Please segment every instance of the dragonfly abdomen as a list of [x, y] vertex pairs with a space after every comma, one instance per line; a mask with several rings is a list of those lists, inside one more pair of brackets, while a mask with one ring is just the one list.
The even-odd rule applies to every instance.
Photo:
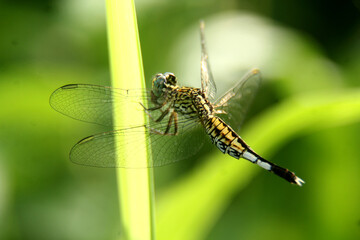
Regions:
[[242, 140], [238, 134], [221, 119], [215, 116], [208, 119], [205, 123], [206, 132], [210, 137], [212, 141], [220, 151], [233, 157], [237, 159], [241, 157], [259, 166], [268, 171], [272, 172], [290, 182], [290, 183], [294, 183], [300, 186], [305, 182], [296, 176], [295, 174], [287, 169], [283, 168], [272, 163], [266, 160], [257, 154]]
[[210, 137], [213, 144], [215, 144], [218, 149], [225, 154], [228, 154], [234, 158], [239, 159], [249, 148], [236, 132], [230, 127], [220, 118], [215, 116], [208, 119], [205, 124], [206, 132]]

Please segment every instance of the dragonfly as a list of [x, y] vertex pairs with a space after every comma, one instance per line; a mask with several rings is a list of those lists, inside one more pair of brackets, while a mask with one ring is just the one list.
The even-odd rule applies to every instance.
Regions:
[[[111, 127], [116, 130], [92, 135], [81, 140], [70, 150], [70, 160], [77, 164], [98, 167], [110, 167], [131, 168], [154, 167], [162, 166], [186, 159], [198, 153], [206, 141], [206, 135], [210, 136], [210, 141], [223, 153], [237, 159], [243, 158], [280, 177], [291, 183], [301, 186], [305, 182], [294, 173], [263, 158], [250, 148], [234, 129], [240, 129], [246, 113], [260, 85], [260, 72], [257, 68], [252, 70], [219, 98], [215, 99], [217, 90], [216, 85], [210, 67], [204, 34], [204, 21], [200, 25], [201, 53], [201, 88], [183, 87], [178, 85], [177, 77], [171, 72], [159, 73], [152, 78], [152, 89], [120, 89], [104, 86], [85, 84], [71, 84], [63, 86], [54, 91], [50, 98], [50, 105], [57, 111], [72, 118], [83, 121]], [[146, 113], [148, 119], [147, 123], [139, 126], [120, 126], [113, 121], [113, 104], [126, 104], [133, 109]], [[136, 159], [137, 155], [150, 149], [152, 157], [145, 166], [140, 166], [130, 159]], [[142, 136], [146, 136], [146, 144], [139, 148], [138, 140]], [[131, 156], [121, 153], [125, 143], [130, 150]], [[127, 141], [119, 142], [121, 138]]]

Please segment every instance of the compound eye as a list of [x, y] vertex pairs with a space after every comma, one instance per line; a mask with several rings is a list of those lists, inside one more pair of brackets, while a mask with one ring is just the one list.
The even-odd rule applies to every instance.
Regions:
[[166, 79], [164, 75], [160, 74], [157, 74], [153, 79], [153, 84], [152, 89], [155, 96], [160, 97], [162, 95], [163, 91], [162, 91], [165, 86]]
[[168, 72], [164, 73], [164, 74], [166, 78], [166, 82], [171, 85], [175, 86], [177, 85], [177, 81], [176, 77], [173, 73], [169, 72]]

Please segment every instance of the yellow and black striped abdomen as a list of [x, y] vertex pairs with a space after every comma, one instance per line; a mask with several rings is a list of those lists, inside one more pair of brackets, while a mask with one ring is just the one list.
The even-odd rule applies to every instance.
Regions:
[[236, 132], [221, 119], [215, 116], [207, 119], [204, 124], [207, 132], [211, 139], [213, 144], [215, 144], [218, 149], [225, 154], [228, 154], [236, 159], [243, 158], [263, 168], [268, 171], [272, 172], [281, 177], [292, 183], [294, 183], [300, 186], [305, 182], [296, 176], [295, 174], [287, 169], [281, 167], [266, 160], [254, 152], [240, 137]]
[[218, 117], [210, 117], [205, 124], [206, 132], [210, 136], [212, 143], [216, 145], [219, 150], [225, 154], [228, 154], [234, 158], [238, 159], [242, 156], [243, 152], [249, 148], [236, 132], [221, 119]]

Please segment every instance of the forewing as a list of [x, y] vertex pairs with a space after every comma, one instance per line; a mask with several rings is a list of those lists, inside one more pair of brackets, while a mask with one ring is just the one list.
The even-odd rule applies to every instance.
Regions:
[[147, 102], [146, 100], [150, 95], [149, 91], [142, 89], [127, 90], [119, 89], [103, 86], [84, 84], [70, 84], [59, 88], [53, 92], [50, 98], [50, 105], [57, 111], [74, 119], [106, 126], [112, 126], [113, 124], [112, 110], [114, 101], [120, 104], [132, 104], [134, 108], [144, 111], [139, 102], [143, 103]]
[[239, 130], [245, 118], [246, 113], [248, 109], [256, 94], [260, 84], [261, 78], [259, 70], [255, 69], [246, 74], [234, 87], [230, 89], [222, 96], [215, 102], [215, 106], [217, 106], [217, 110], [221, 110], [225, 113], [219, 116], [225, 120], [229, 125], [237, 131]]
[[205, 24], [202, 20], [200, 23], [200, 27], [201, 47], [201, 81], [202, 89], [205, 93], [207, 97], [209, 100], [213, 100], [215, 97], [217, 91], [215, 82], [214, 82], [208, 58], [204, 33], [204, 28]]
[[[198, 122], [180, 117], [178, 125], [178, 135], [163, 135], [154, 132], [154, 129], [148, 126], [142, 126], [130, 128], [94, 135], [86, 138], [77, 143], [72, 149], [70, 153], [70, 158], [72, 162], [83, 165], [99, 167], [143, 168], [150, 167], [161, 166], [176, 162], [190, 157], [200, 150], [204, 142], [205, 133]], [[149, 161], [147, 165], [142, 165], [133, 160], [137, 158], [150, 148], [152, 156], [152, 161]], [[162, 122], [151, 125], [157, 129], [155, 130], [161, 131], [167, 128], [167, 124]], [[141, 138], [145, 133], [146, 137], [146, 145], [138, 144]], [[128, 150], [129, 154], [124, 153], [125, 143]], [[174, 132], [174, 126], [172, 126], [170, 132]], [[125, 139], [125, 142], [121, 142], [121, 139]]]

